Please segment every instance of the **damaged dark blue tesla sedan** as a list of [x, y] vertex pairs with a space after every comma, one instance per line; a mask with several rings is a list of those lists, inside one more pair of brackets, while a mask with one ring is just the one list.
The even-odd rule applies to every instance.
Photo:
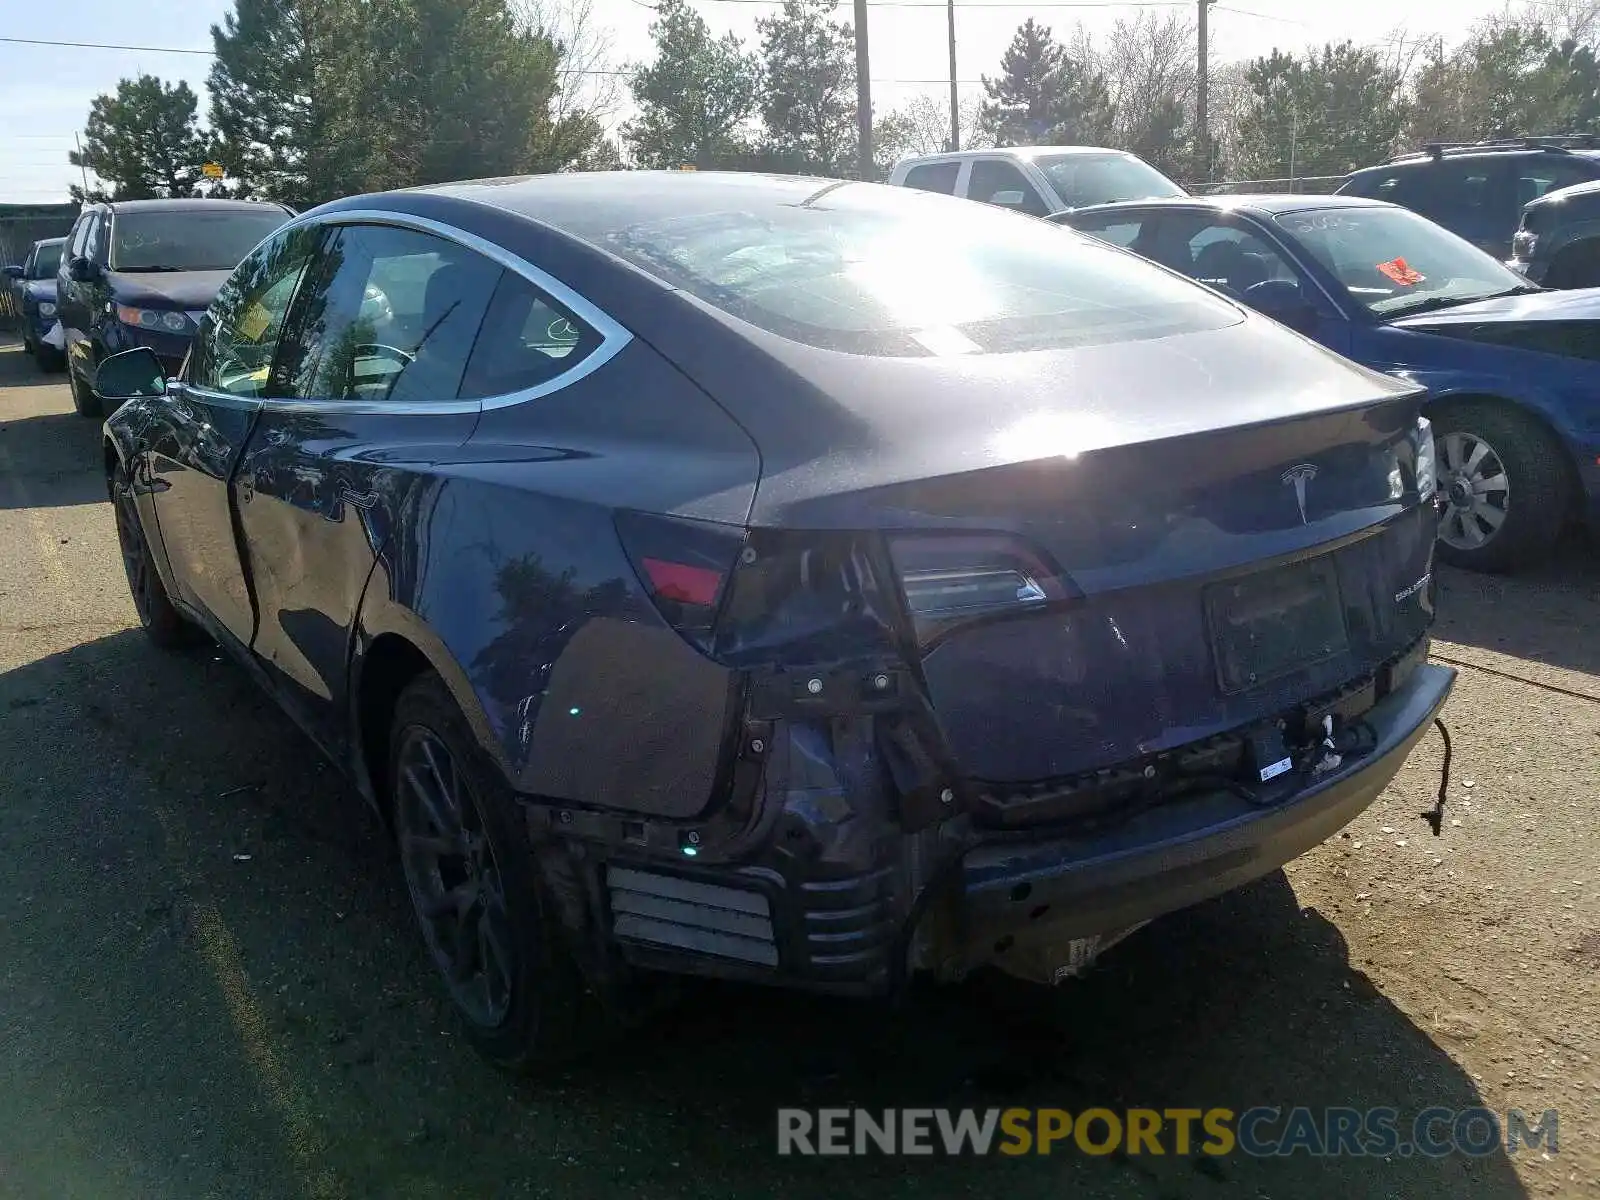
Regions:
[[389, 820], [428, 949], [478, 1048], [503, 1067], [527, 1068], [571, 1048], [584, 1010], [627, 1010], [658, 972], [704, 974], [871, 996], [894, 993], [914, 971], [951, 979], [989, 963], [1041, 981], [1066, 977], [1102, 946], [1150, 919], [1265, 874], [1331, 835], [1375, 800], [1445, 701], [1454, 673], [1427, 662], [1436, 520], [1433, 444], [1415, 387], [1353, 365], [1218, 295], [1116, 250], [1013, 213], [893, 187], [749, 175], [626, 173], [464, 183], [339, 201], [290, 222], [244, 259], [213, 305], [176, 380], [142, 349], [106, 360], [97, 387], [127, 401], [105, 425], [104, 461], [130, 584], [144, 628], [162, 645], [205, 631], [240, 659]]

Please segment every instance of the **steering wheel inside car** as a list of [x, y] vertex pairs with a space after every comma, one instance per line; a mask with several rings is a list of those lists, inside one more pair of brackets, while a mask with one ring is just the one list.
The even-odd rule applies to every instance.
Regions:
[[367, 357], [388, 358], [400, 364], [402, 368], [409, 366], [415, 361], [415, 355], [392, 345], [376, 343], [357, 344], [354, 349], [357, 357]]

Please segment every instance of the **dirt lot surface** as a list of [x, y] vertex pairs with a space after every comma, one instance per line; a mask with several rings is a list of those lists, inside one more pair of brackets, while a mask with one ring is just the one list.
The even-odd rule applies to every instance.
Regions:
[[[0, 1080], [0, 1196], [53, 1198], [602, 1196], [1055, 1197], [1600, 1197], [1600, 561], [1577, 543], [1551, 569], [1511, 580], [1446, 575], [1437, 655], [1462, 670], [1447, 716], [1455, 741], [1454, 783], [1441, 839], [1417, 817], [1433, 800], [1442, 748], [1431, 734], [1384, 797], [1349, 829], [1278, 877], [1150, 926], [1106, 956], [1088, 979], [1051, 992], [989, 979], [917, 995], [902, 1011], [732, 987], [695, 987], [684, 1004], [591, 1063], [538, 1083], [509, 1084], [466, 1051], [430, 977], [397, 872], [374, 822], [301, 736], [215, 649], [173, 657], [149, 647], [133, 621], [99, 471], [98, 428], [74, 416], [60, 376], [41, 377], [16, 348], [0, 349]], [[775, 1156], [775, 1108], [856, 1103], [878, 1106], [1374, 1106], [1560, 1110], [1559, 1151], [1322, 1160], [1056, 1155], [1012, 1160], [805, 1160]]]

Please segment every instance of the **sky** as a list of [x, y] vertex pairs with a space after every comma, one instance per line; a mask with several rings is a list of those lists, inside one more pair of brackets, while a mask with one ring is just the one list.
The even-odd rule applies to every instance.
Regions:
[[[205, 109], [204, 80], [211, 60], [203, 54], [160, 52], [166, 50], [210, 50], [209, 27], [232, 7], [229, 0], [0, 0], [0, 38], [109, 43], [143, 47], [134, 51], [24, 45], [0, 41], [0, 202], [44, 203], [68, 200], [66, 187], [80, 176], [66, 159], [96, 94], [114, 90], [119, 79], [145, 72], [191, 83]], [[1505, 0], [1219, 0], [1211, 15], [1212, 61], [1223, 62], [1345, 38], [1363, 42], [1434, 34], [1457, 41], [1475, 21], [1505, 7]], [[1102, 37], [1119, 17], [1132, 17], [1142, 9], [1193, 11], [1191, 0], [1146, 0], [1142, 5], [1098, 0], [957, 0], [958, 77], [964, 94], [981, 92], [980, 75], [997, 71], [998, 61], [1017, 26], [1030, 15], [1065, 40], [1079, 23]], [[871, 0], [868, 23], [875, 111], [893, 109], [920, 92], [939, 93], [948, 73], [944, 0]], [[639, 0], [591, 0], [594, 24], [609, 40], [609, 62], [614, 68], [648, 58], [650, 13]], [[779, 8], [778, 0], [691, 0], [717, 34], [731, 30], [753, 43], [756, 19]], [[841, 18], [850, 19], [851, 0], [841, 0]]]

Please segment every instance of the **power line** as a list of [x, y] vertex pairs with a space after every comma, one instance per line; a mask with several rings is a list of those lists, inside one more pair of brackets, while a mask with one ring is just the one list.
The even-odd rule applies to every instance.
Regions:
[[2, 36], [0, 43], [37, 46], [90, 49], [106, 49], [110, 50], [197, 55], [215, 57], [215, 50], [209, 50], [169, 47], [149, 46], [42, 39], [33, 39], [8, 36]]

